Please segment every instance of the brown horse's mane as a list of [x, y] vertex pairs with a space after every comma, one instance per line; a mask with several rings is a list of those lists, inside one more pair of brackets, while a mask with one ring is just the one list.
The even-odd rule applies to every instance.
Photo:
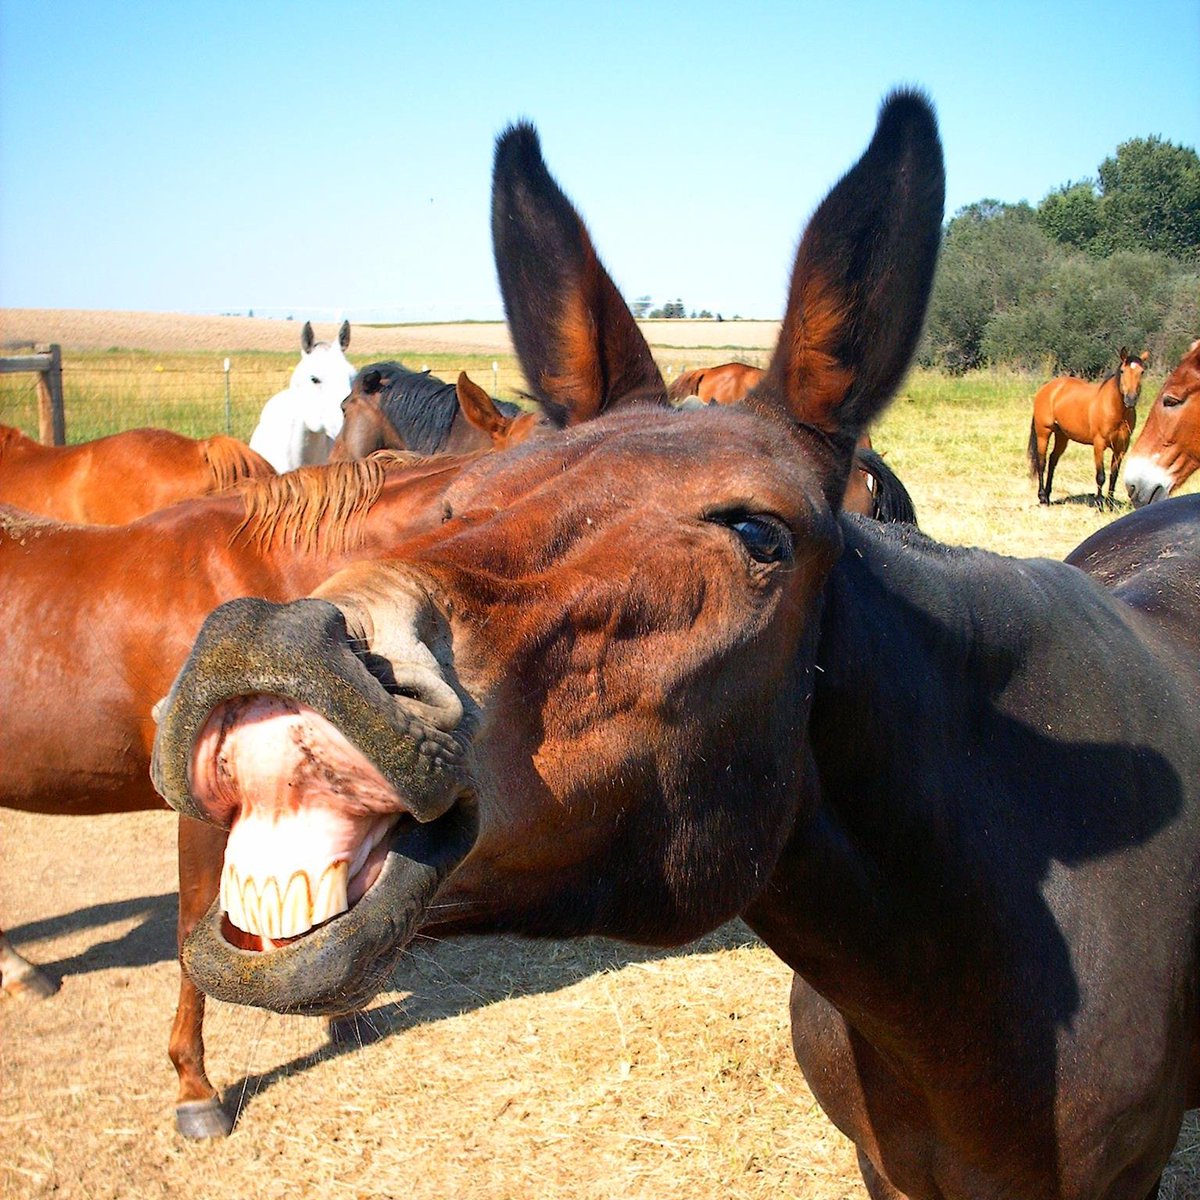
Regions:
[[319, 548], [331, 553], [343, 553], [361, 544], [365, 518], [379, 498], [390, 468], [411, 466], [423, 461], [425, 456], [408, 452], [384, 451], [358, 461], [303, 467], [277, 476], [245, 482], [241, 485], [245, 515], [232, 537], [245, 536], [262, 551], [278, 542], [310, 552]]
[[25, 439], [26, 435], [20, 430], [15, 427], [4, 425], [0, 425], [0, 456], [2, 456], [8, 447]]
[[214, 490], [223, 491], [249, 478], [261, 477], [267, 474], [267, 464], [244, 443], [230, 436], [218, 434], [201, 440], [201, 449], [214, 483]]

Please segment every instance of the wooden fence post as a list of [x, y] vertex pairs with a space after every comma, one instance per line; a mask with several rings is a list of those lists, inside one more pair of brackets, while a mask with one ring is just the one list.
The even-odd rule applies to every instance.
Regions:
[[49, 363], [38, 375], [39, 412], [39, 436], [43, 444], [65, 445], [65, 417], [62, 375], [61, 348], [59, 344], [52, 344], [49, 348]]
[[46, 351], [15, 357], [0, 357], [0, 374], [34, 372], [38, 374], [37, 387], [39, 402], [39, 437], [43, 444], [65, 445], [65, 415], [63, 393], [61, 347], [53, 343]]

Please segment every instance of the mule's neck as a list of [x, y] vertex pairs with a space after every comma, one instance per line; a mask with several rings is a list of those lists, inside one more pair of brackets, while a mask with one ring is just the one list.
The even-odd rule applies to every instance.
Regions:
[[[1144, 652], [1119, 605], [1076, 569], [1046, 560], [1018, 560], [937, 546], [920, 535], [845, 518], [846, 550], [827, 585], [809, 735], [811, 766], [805, 810], [768, 888], [746, 914], [751, 924], [786, 961], [839, 1006], [883, 1018], [893, 1000], [897, 1019], [911, 1019], [905, 1002], [913, 996], [954, 994], [956, 981], [973, 988], [982, 945], [999, 965], [1025, 952], [1012, 935], [1037, 943], [1032, 959], [1056, 964], [1045, 980], [1049, 1007], [1070, 1010], [1068, 972], [1058, 971], [1057, 936], [1040, 891], [1055, 862], [1079, 862], [1149, 837], [1179, 801], [1168, 780], [1153, 780], [1153, 761], [1136, 761], [1155, 737], [1152, 718], [1113, 704], [1079, 704], [1080, 693], [1118, 696], [1128, 674], [1142, 671]], [[1144, 768], [1161, 793], [1136, 811], [1118, 800], [1110, 780]], [[1094, 801], [1080, 780], [1096, 784]]]

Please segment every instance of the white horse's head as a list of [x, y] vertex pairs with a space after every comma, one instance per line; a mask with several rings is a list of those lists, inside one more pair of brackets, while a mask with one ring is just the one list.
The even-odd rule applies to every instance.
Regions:
[[337, 344], [315, 341], [311, 323], [305, 322], [301, 338], [302, 356], [292, 375], [290, 388], [305, 428], [314, 433], [323, 433], [333, 440], [340, 433], [343, 419], [341, 404], [351, 390], [356, 370], [344, 355], [350, 339], [350, 322], [344, 321], [340, 328]]

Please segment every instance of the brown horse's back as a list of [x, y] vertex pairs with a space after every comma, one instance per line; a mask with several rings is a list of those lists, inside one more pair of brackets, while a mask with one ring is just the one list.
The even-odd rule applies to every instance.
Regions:
[[0, 446], [0, 502], [60, 521], [78, 524], [123, 524], [174, 503], [223, 490], [242, 480], [274, 474], [267, 461], [239, 441], [223, 435], [199, 440], [166, 430], [148, 428], [129, 430], [73, 446], [44, 446], [13, 429], [5, 429]]
[[674, 403], [693, 395], [706, 402], [727, 404], [739, 402], [761, 380], [763, 369], [737, 362], [731, 362], [708, 368], [699, 368], [682, 374], [668, 387], [668, 398]]

